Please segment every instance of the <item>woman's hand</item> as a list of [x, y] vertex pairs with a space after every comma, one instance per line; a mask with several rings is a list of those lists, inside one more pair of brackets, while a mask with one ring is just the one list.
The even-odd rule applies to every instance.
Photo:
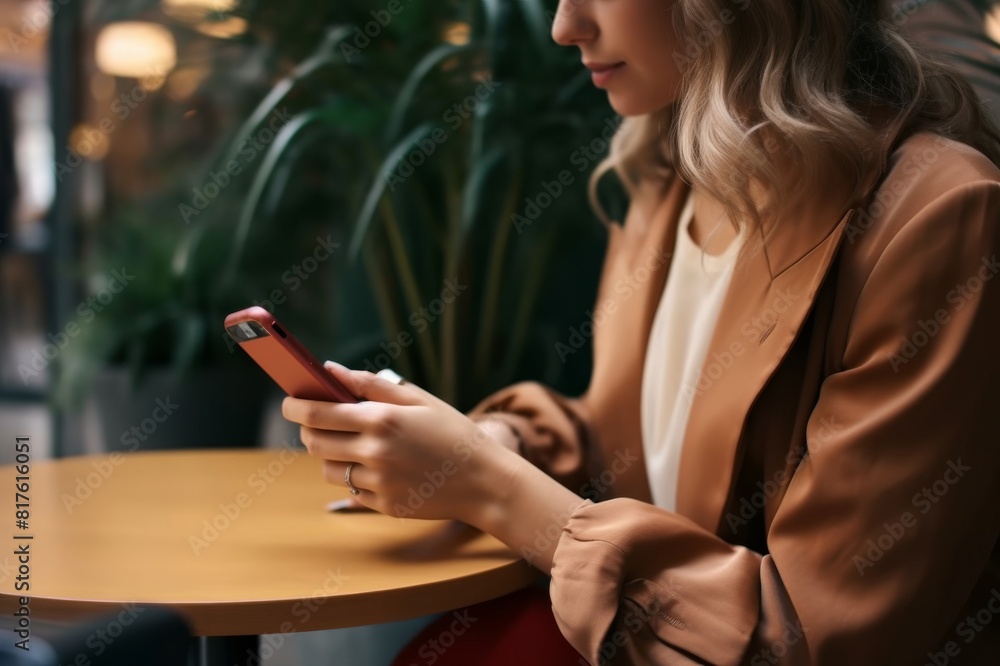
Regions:
[[324, 459], [324, 474], [327, 482], [344, 487], [346, 467], [352, 463], [351, 484], [361, 492], [357, 499], [360, 504], [389, 515], [422, 518], [454, 518], [469, 522], [477, 508], [492, 500], [495, 487], [502, 487], [513, 470], [510, 456], [495, 455], [503, 452], [488, 431], [443, 401], [412, 384], [397, 385], [368, 372], [350, 370], [329, 361], [324, 367], [353, 394], [366, 399], [358, 404], [343, 404], [285, 398], [282, 411], [286, 418], [301, 425], [301, 440], [312, 455]]
[[[324, 459], [324, 476], [328, 482], [344, 487], [347, 465], [352, 464], [350, 482], [360, 493], [357, 498], [359, 504], [391, 516], [431, 519], [457, 519], [494, 534], [544, 571], [549, 571], [554, 544], [572, 509], [584, 501], [502, 444], [494, 440], [489, 427], [482, 427], [448, 404], [412, 384], [397, 385], [366, 371], [354, 371], [327, 361], [326, 370], [364, 402], [347, 404], [285, 398], [282, 407], [284, 417], [301, 425], [301, 438], [311, 455]], [[550, 536], [539, 541], [539, 534]]]

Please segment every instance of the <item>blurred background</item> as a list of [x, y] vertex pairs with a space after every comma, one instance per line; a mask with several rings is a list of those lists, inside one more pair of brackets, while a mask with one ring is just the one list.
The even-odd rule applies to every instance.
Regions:
[[[0, 436], [31, 436], [37, 457], [57, 457], [114, 450], [277, 445], [294, 437], [278, 413], [280, 396], [267, 377], [229, 343], [221, 325], [226, 313], [257, 303], [271, 310], [320, 357], [375, 371], [389, 366], [462, 409], [515, 380], [536, 379], [570, 395], [584, 390], [590, 371], [590, 313], [606, 238], [586, 199], [586, 182], [619, 121], [579, 63], [577, 52], [555, 46], [549, 36], [554, 0], [0, 0]], [[963, 70], [991, 110], [1000, 119], [1000, 0], [907, 0], [890, 4], [890, 20], [925, 48], [937, 50]], [[622, 216], [627, 201], [614, 182], [602, 182], [600, 196], [613, 218]], [[0, 464], [12, 461], [13, 448], [2, 447]]]

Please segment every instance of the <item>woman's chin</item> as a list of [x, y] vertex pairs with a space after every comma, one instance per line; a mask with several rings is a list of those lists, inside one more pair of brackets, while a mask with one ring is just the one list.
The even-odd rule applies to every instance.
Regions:
[[644, 111], [641, 105], [637, 105], [634, 100], [631, 100], [626, 96], [609, 93], [608, 97], [610, 105], [617, 114], [624, 117], [643, 115]]
[[615, 112], [622, 117], [630, 117], [648, 115], [664, 108], [666, 104], [658, 103], [654, 103], [649, 100], [643, 100], [618, 92], [609, 91], [608, 94], [609, 103]]

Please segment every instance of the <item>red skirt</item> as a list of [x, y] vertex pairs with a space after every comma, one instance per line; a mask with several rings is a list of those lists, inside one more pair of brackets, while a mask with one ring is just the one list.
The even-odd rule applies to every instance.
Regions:
[[403, 649], [393, 662], [393, 666], [511, 666], [585, 666], [589, 663], [565, 640], [555, 623], [547, 590], [540, 587], [530, 587], [506, 596], [464, 608], [445, 615], [428, 626]]

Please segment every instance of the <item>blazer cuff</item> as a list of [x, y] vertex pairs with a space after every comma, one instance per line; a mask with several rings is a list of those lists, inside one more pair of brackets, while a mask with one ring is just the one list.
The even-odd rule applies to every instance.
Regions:
[[588, 478], [586, 464], [591, 445], [589, 428], [578, 400], [567, 398], [548, 388], [534, 382], [524, 382], [504, 389], [484, 399], [469, 412], [468, 416], [475, 420], [498, 419], [509, 426], [518, 436], [519, 452], [523, 457], [578, 494]]
[[572, 646], [592, 663], [602, 663], [597, 657], [607, 633], [611, 630], [618, 609], [621, 592], [621, 577], [624, 567], [624, 553], [614, 544], [603, 541], [584, 541], [586, 528], [581, 525], [580, 514], [595, 505], [587, 499], [572, 514], [560, 537], [553, 555], [550, 585], [550, 597], [554, 618], [562, 634]]
[[642, 661], [696, 657], [712, 664], [739, 664], [751, 642], [759, 617], [760, 557], [741, 547], [732, 546], [683, 517], [636, 500], [614, 499], [597, 504], [587, 501], [572, 513], [554, 552], [550, 593], [555, 620], [568, 641], [595, 664], [611, 654], [630, 654]]

